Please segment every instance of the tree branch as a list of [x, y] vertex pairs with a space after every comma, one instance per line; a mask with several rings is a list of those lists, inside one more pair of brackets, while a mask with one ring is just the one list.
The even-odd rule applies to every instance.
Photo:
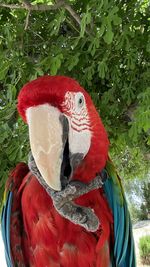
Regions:
[[[24, 9], [29, 11], [29, 14], [32, 11], [45, 11], [56, 10], [62, 7], [66, 9], [68, 12], [78, 24], [80, 27], [81, 23], [81, 19], [80, 16], [76, 13], [72, 7], [63, 0], [61, 0], [57, 1], [54, 5], [40, 4], [33, 5], [27, 0], [22, 0], [22, 5], [16, 4], [10, 4], [0, 3], [0, 7], [2, 7], [12, 9]], [[28, 25], [29, 15], [28, 13], [26, 20], [26, 24], [25, 28], [27, 29]], [[86, 28], [85, 32], [89, 34], [88, 30]]]
[[57, 3], [53, 5], [49, 5], [41, 4], [33, 5], [28, 2], [30, 1], [24, 0], [22, 4], [23, 5], [11, 4], [0, 3], [0, 7], [2, 7], [12, 9], [24, 9], [30, 11], [42, 11], [55, 10], [61, 7], [64, 7], [70, 14], [79, 25], [81, 24], [81, 20], [80, 17], [73, 9], [69, 4], [67, 4], [62, 0], [57, 1]]
[[23, 4], [26, 8], [30, 10], [31, 6], [31, 3], [27, 0], [22, 0]]
[[23, 1], [23, 4], [21, 5], [14, 4], [10, 4], [0, 3], [0, 7], [2, 7], [12, 9], [24, 9], [32, 11], [42, 11], [55, 10], [65, 5], [64, 1], [60, 1], [54, 5], [39, 4], [35, 5], [30, 4], [28, 1]]
[[27, 14], [25, 24], [25, 28], [23, 29], [27, 30], [29, 25], [29, 21], [30, 13], [32, 11], [29, 10]]
[[64, 7], [70, 14], [79, 25], [81, 24], [81, 20], [79, 15], [74, 11], [70, 5], [66, 4], [64, 4]]
[[0, 7], [3, 7], [13, 9], [25, 9], [24, 6], [15, 4], [10, 4], [0, 3]]

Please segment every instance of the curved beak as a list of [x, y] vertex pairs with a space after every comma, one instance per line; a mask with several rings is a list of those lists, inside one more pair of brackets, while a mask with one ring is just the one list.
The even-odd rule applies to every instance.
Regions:
[[48, 185], [53, 189], [58, 191], [61, 190], [61, 167], [63, 159], [64, 144], [66, 141], [66, 137], [64, 141], [64, 130], [62, 126], [62, 121], [61, 119], [63, 115], [61, 113], [58, 109], [47, 104], [29, 108], [26, 114], [29, 127], [29, 134], [31, 150], [35, 161], [38, 168], [43, 178]]

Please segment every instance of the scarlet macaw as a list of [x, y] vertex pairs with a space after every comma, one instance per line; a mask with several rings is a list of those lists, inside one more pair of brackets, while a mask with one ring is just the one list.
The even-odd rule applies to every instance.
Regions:
[[[2, 214], [2, 229], [7, 265], [9, 267], [15, 266], [50, 267], [131, 267], [135, 267], [134, 243], [130, 218], [121, 182], [111, 161], [108, 156], [109, 141], [105, 129], [89, 95], [75, 80], [62, 76], [44, 76], [26, 84], [19, 93], [18, 100], [18, 110], [24, 121], [28, 124], [30, 143], [32, 154], [29, 165], [20, 162], [12, 172], [7, 182], [5, 193], [5, 201]], [[88, 189], [95, 179], [99, 179], [101, 187], [93, 190]], [[70, 196], [76, 193], [74, 201]], [[85, 192], [80, 195], [80, 190]], [[76, 191], [68, 193], [72, 189]]]

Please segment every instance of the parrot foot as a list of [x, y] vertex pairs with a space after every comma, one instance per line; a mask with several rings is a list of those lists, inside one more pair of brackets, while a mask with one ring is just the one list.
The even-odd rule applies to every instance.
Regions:
[[98, 230], [100, 223], [99, 219], [98, 218], [95, 214], [93, 210], [91, 208], [79, 206], [72, 202], [66, 202], [62, 207], [58, 209], [57, 206], [56, 204], [55, 206], [55, 202], [54, 200], [54, 205], [57, 211], [64, 217], [75, 224], [79, 225], [85, 228], [87, 231], [94, 232]]
[[79, 225], [85, 228], [87, 231], [94, 232], [98, 230], [100, 223], [99, 219], [91, 208], [81, 206], [77, 205], [72, 201], [75, 199], [91, 191], [99, 188], [102, 187], [103, 183], [101, 176], [98, 175], [88, 184], [78, 181], [72, 181], [67, 185], [65, 189], [58, 191], [51, 190], [50, 194], [54, 205], [59, 214], [61, 215], [75, 224]]
[[[75, 224], [79, 225], [83, 227], [88, 231], [92, 231], [93, 232], [97, 230], [98, 230], [99, 226], [100, 223], [98, 218], [95, 214], [93, 210], [90, 208], [85, 207], [77, 205], [72, 201], [75, 197], [81, 196], [85, 190], [85, 184], [75, 181], [71, 183], [74, 185], [69, 184], [64, 190], [60, 191], [55, 191], [51, 192], [51, 196], [55, 207], [59, 214], [61, 215]], [[80, 187], [82, 192], [79, 192], [79, 187]]]

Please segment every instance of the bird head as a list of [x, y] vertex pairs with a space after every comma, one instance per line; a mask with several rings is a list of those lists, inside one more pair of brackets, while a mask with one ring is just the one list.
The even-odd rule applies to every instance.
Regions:
[[109, 143], [107, 135], [98, 113], [89, 95], [76, 81], [71, 78], [62, 76], [43, 76], [24, 85], [19, 94], [18, 99], [18, 110], [24, 121], [28, 124], [29, 130], [29, 135], [31, 150], [38, 169], [46, 183], [53, 189], [58, 191], [62, 189], [66, 182], [72, 179], [88, 182], [94, 178], [96, 174], [104, 168], [108, 155], [108, 149]]

